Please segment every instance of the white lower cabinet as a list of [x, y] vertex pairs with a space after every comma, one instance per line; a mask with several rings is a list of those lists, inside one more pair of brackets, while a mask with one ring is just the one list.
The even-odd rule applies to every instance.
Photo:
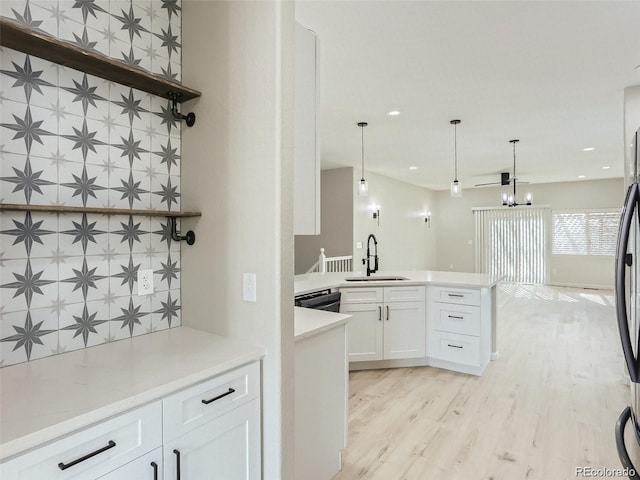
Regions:
[[417, 358], [426, 356], [426, 327], [425, 286], [407, 286], [405, 287], [358, 287], [342, 289], [341, 313], [352, 315], [348, 320], [349, 362]]
[[423, 300], [420, 302], [402, 302], [390, 303], [385, 305], [384, 337], [384, 346], [383, 359], [406, 359], [411, 358], [424, 357], [426, 351], [425, 334], [426, 330], [425, 315], [425, 304]]
[[347, 320], [348, 328], [348, 356], [349, 362], [380, 360], [383, 358], [383, 328], [382, 315], [383, 305], [379, 303], [370, 304], [366, 303], [362, 304], [343, 304], [341, 306], [341, 313], [347, 314], [352, 316]]
[[490, 359], [491, 326], [489, 313], [483, 313], [482, 289], [460, 288], [433, 285], [429, 287], [428, 300], [428, 355], [433, 365], [466, 373], [480, 375]]
[[133, 461], [99, 478], [99, 480], [163, 480], [163, 475], [162, 468], [163, 464], [162, 460], [163, 456], [162, 448], [158, 448]]
[[103, 422], [70, 435], [0, 465], [0, 479], [5, 480], [87, 480], [99, 478], [162, 445], [162, 426], [161, 403], [159, 400], [152, 403], [107, 420]]
[[164, 480], [200, 480], [209, 478], [223, 480], [257, 480], [261, 478], [260, 441], [260, 406], [257, 398], [215, 419], [164, 445]]
[[228, 480], [261, 479], [260, 390], [260, 362], [254, 362], [109, 419], [12, 459], [0, 465], [0, 479], [5, 480], [199, 480], [209, 478]]

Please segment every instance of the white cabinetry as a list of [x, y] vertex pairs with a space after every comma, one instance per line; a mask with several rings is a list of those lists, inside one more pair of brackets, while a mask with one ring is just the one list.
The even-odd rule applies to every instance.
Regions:
[[333, 478], [341, 468], [341, 452], [346, 446], [348, 407], [348, 373], [346, 353], [346, 323], [306, 338], [296, 339], [295, 348], [295, 463], [294, 478], [304, 480], [327, 480]]
[[163, 480], [162, 463], [163, 454], [162, 448], [158, 448], [143, 456], [99, 478], [99, 480]]
[[199, 480], [205, 478], [215, 478], [239, 480], [261, 478], [260, 403], [260, 370], [258, 361], [249, 364], [124, 413], [72, 434], [10, 460], [0, 465], [0, 479], [5, 480], [133, 480]]
[[169, 396], [163, 400], [164, 434], [164, 480], [197, 480], [205, 478], [214, 478], [240, 480], [259, 479], [261, 475], [260, 430], [260, 405], [259, 400], [260, 378], [259, 365], [255, 363]]
[[209, 478], [216, 478], [232, 480], [261, 479], [260, 442], [260, 407], [259, 400], [255, 399], [239, 407], [190, 431], [184, 435], [165, 444], [164, 449], [164, 480], [197, 480]]
[[349, 357], [350, 362], [403, 359], [424, 357], [426, 348], [425, 286], [399, 286], [397, 287], [358, 287], [342, 289], [341, 312], [352, 316], [348, 319]]
[[318, 43], [316, 35], [311, 31], [296, 23], [295, 32], [294, 87], [294, 233], [298, 235], [320, 235], [320, 160], [317, 127], [318, 97]]
[[433, 285], [429, 287], [428, 296], [429, 300], [428, 321], [428, 348], [427, 353], [430, 358], [430, 364], [453, 370], [480, 375], [490, 360], [491, 340], [491, 324], [489, 316], [482, 311], [481, 289], [463, 288]]
[[[62, 480], [73, 479], [82, 480], [99, 478], [162, 445], [162, 429], [161, 402], [157, 401], [110, 419], [18, 457], [0, 466], [0, 477], [4, 480]], [[145, 478], [153, 479], [151, 468], [143, 470], [149, 472]]]

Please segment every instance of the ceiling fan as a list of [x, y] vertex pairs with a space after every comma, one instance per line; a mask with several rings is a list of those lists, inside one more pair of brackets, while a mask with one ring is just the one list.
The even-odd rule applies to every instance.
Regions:
[[521, 180], [516, 177], [516, 167], [515, 148], [515, 144], [519, 140], [512, 140], [509, 142], [514, 144], [513, 174], [512, 177], [509, 172], [500, 172], [500, 182], [493, 182], [477, 184], [473, 185], [476, 187], [496, 185], [500, 185], [504, 186], [509, 185], [516, 182], [520, 184], [526, 184], [530, 182]]

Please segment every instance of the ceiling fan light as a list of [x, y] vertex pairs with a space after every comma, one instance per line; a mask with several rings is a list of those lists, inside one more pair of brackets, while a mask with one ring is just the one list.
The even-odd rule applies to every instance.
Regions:
[[508, 194], [505, 192], [504, 191], [501, 195], [502, 204], [503, 206], [507, 206], [508, 204]]

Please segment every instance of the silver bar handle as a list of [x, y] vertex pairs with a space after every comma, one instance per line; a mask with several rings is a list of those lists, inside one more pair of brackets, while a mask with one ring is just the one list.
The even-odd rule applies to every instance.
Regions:
[[633, 218], [633, 214], [637, 207], [640, 199], [638, 184], [634, 183], [628, 189], [621, 217], [617, 245], [615, 265], [615, 289], [617, 322], [626, 364], [628, 369], [631, 381], [638, 383], [638, 361], [634, 354], [631, 339], [628, 323], [626, 289], [625, 283], [626, 275], [626, 255]]

